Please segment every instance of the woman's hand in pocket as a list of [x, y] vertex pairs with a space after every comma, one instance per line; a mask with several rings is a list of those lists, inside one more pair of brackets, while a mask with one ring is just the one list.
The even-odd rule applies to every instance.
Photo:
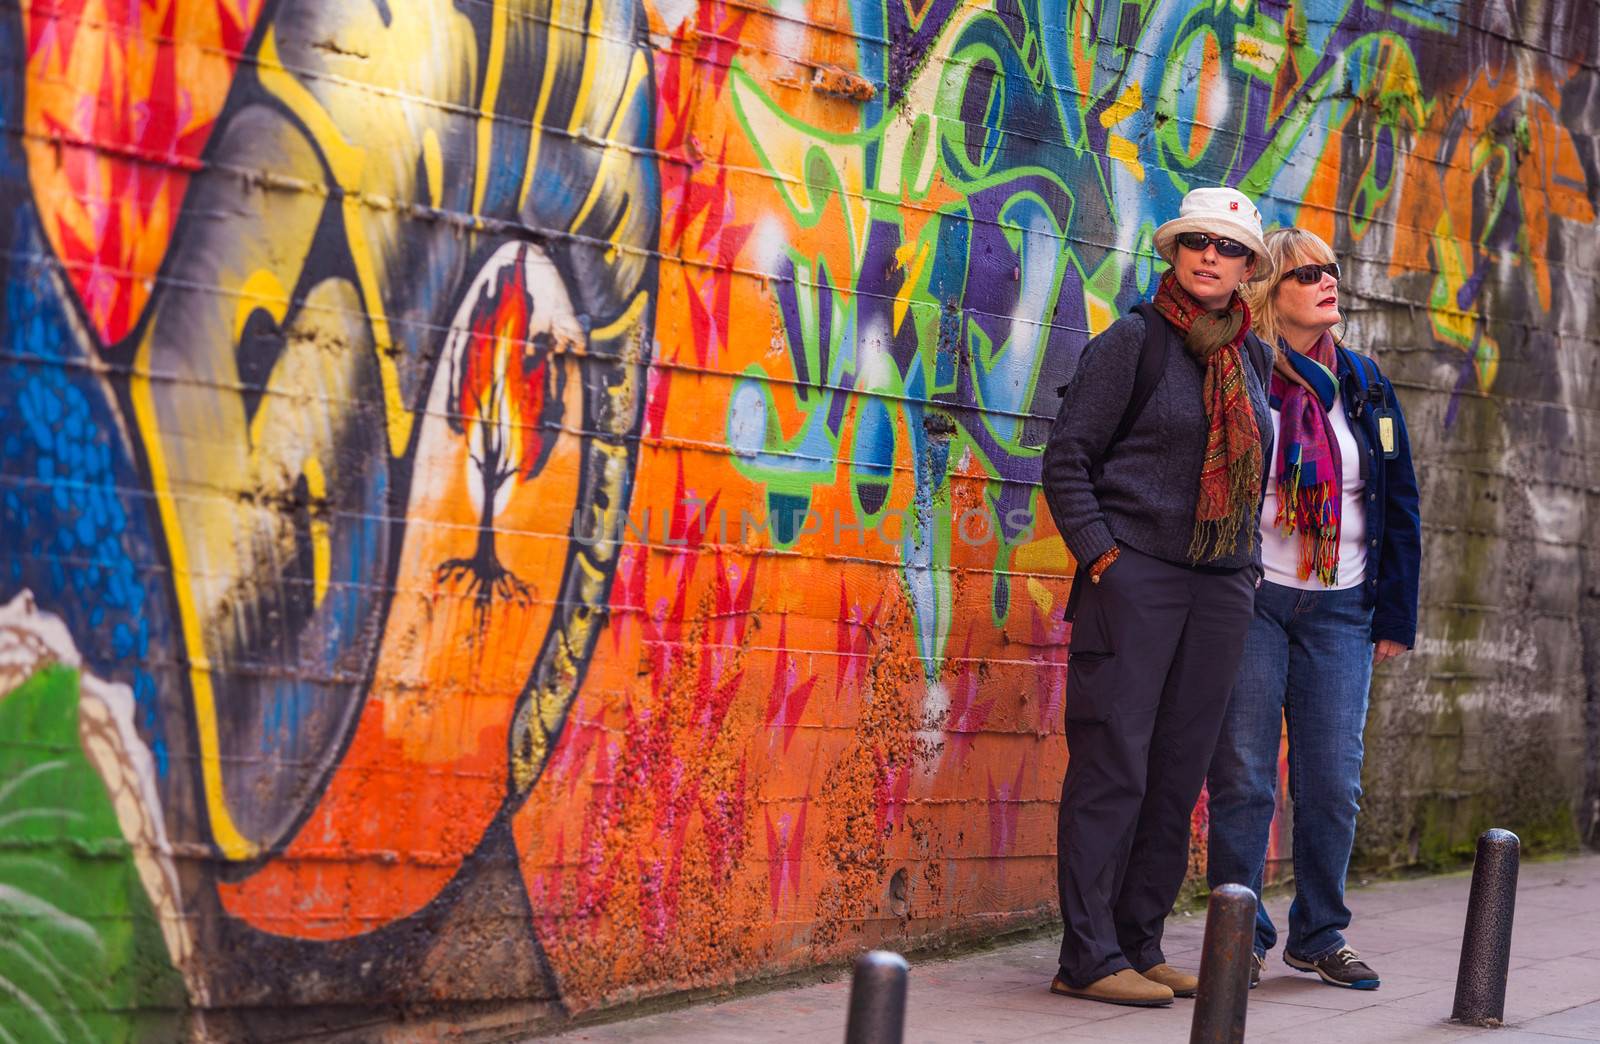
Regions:
[[1120, 546], [1114, 546], [1094, 561], [1088, 571], [1088, 579], [1093, 583], [1098, 584], [1109, 569], [1111, 569], [1120, 556], [1121, 550]]

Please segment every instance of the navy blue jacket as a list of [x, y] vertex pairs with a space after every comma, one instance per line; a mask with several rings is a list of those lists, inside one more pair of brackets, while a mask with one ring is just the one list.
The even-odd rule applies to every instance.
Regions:
[[[1363, 586], [1366, 604], [1373, 608], [1372, 641], [1388, 639], [1410, 648], [1415, 645], [1421, 549], [1419, 495], [1403, 413], [1394, 389], [1373, 360], [1341, 347], [1338, 351], [1337, 374], [1340, 384], [1340, 399], [1356, 440], [1365, 442], [1363, 472], [1366, 476], [1367, 570]], [[1393, 409], [1396, 420], [1397, 455], [1392, 459], [1384, 459], [1375, 409]]]

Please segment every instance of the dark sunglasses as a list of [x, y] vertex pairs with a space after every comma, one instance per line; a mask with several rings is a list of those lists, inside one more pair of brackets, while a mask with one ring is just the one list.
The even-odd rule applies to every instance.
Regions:
[[1214, 245], [1218, 254], [1223, 257], [1236, 258], [1251, 256], [1253, 252], [1244, 244], [1227, 238], [1217, 237], [1204, 233], [1191, 231], [1178, 234], [1175, 238], [1179, 245], [1197, 252], [1204, 251], [1209, 245]]
[[1285, 280], [1292, 277], [1301, 284], [1312, 285], [1320, 282], [1324, 273], [1331, 276], [1337, 284], [1341, 277], [1341, 268], [1335, 261], [1323, 264], [1307, 264], [1288, 270], [1284, 276]]

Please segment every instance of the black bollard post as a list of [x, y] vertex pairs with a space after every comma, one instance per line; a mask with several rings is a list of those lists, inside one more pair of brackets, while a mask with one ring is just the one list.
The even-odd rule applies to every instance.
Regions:
[[846, 1044], [901, 1044], [904, 1031], [908, 965], [899, 954], [887, 951], [870, 951], [861, 955], [855, 962], [849, 1004]]
[[1458, 974], [1452, 1020], [1479, 1026], [1499, 1025], [1503, 1020], [1521, 841], [1513, 832], [1491, 828], [1478, 838]]
[[1257, 900], [1250, 888], [1235, 884], [1225, 884], [1212, 891], [1208, 905], [1198, 986], [1191, 1027], [1190, 1044], [1243, 1044]]

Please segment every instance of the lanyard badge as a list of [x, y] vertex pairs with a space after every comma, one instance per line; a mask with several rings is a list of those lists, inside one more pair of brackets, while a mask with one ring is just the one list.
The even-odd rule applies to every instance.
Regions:
[[1363, 362], [1352, 354], [1351, 363], [1362, 390], [1355, 403], [1354, 415], [1358, 420], [1369, 408], [1376, 424], [1380, 446], [1384, 459], [1391, 460], [1398, 457], [1398, 418], [1395, 410], [1387, 405], [1381, 382], [1369, 383]]
[[1376, 423], [1381, 451], [1386, 460], [1395, 459], [1398, 455], [1397, 422], [1395, 410], [1385, 407], [1379, 407], [1372, 411]]

